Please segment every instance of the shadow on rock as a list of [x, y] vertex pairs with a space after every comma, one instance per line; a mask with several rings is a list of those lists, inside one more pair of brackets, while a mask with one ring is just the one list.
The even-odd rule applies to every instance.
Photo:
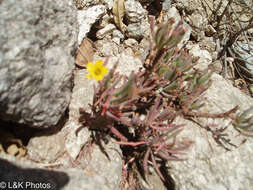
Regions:
[[70, 180], [68, 176], [68, 175], [63, 172], [54, 171], [50, 171], [42, 169], [24, 169], [16, 166], [9, 162], [5, 160], [0, 158], [0, 185], [5, 185], [5, 187], [3, 186], [3, 189], [7, 188], [7, 189], [11, 188], [22, 189], [47, 189], [54, 190], [52, 189], [58, 190], [62, 188], [66, 185], [67, 185]]

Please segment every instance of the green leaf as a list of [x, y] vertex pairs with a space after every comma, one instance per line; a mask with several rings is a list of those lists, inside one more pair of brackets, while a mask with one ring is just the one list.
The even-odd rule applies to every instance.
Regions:
[[202, 86], [207, 84], [208, 83], [210, 78], [212, 74], [212, 72], [206, 72], [205, 74], [198, 79], [197, 84], [198, 86]]
[[174, 81], [172, 82], [167, 86], [164, 88], [164, 91], [170, 91], [175, 89], [179, 86], [178, 85], [177, 81]]

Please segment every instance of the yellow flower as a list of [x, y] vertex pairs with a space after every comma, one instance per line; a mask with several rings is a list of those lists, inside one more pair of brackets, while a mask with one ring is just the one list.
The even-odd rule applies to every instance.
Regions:
[[95, 80], [99, 81], [103, 79], [105, 74], [107, 74], [108, 70], [109, 69], [103, 66], [103, 62], [102, 60], [98, 60], [99, 61], [96, 61], [94, 65], [92, 62], [88, 62], [87, 67], [87, 69], [89, 73], [87, 75], [86, 73], [86, 78], [91, 79], [97, 79]]

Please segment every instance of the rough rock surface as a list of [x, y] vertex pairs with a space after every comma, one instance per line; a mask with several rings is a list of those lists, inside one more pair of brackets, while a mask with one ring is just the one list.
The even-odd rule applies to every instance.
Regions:
[[207, 19], [201, 14], [199, 13], [195, 13], [193, 14], [188, 16], [186, 19], [192, 28], [194, 28], [193, 32], [192, 30], [192, 35], [195, 40], [198, 41], [199, 41], [204, 38], [205, 34], [205, 27], [206, 27], [208, 23]]
[[148, 38], [150, 35], [150, 25], [148, 21], [147, 12], [141, 5], [140, 2], [139, 2], [135, 0], [127, 0], [125, 3], [125, 12], [128, 24], [128, 25], [126, 28], [126, 33], [127, 37], [132, 38], [139, 40], [143, 38]]
[[215, 41], [213, 37], [204, 37], [203, 40], [202, 39], [199, 43], [200, 48], [208, 51], [211, 55], [213, 60], [216, 60], [218, 56], [218, 52], [216, 50], [216, 45]]
[[147, 16], [147, 12], [138, 1], [132, 0], [127, 0], [125, 3], [125, 12], [128, 22], [134, 23], [139, 22], [145, 17], [146, 14]]
[[74, 2], [77, 8], [79, 9], [83, 9], [83, 8], [91, 6], [97, 4], [99, 0], [74, 0]]
[[142, 21], [137, 23], [132, 23], [128, 25], [126, 30], [127, 32], [127, 37], [131, 38], [135, 38], [135, 39], [139, 40], [143, 38], [148, 38], [150, 34], [150, 26], [147, 19], [146, 19]]
[[124, 37], [124, 36], [121, 31], [117, 30], [114, 30], [112, 34], [112, 38], [113, 36], [112, 41], [113, 41], [117, 44], [119, 45], [122, 39], [123, 41]]
[[162, 10], [166, 10], [165, 11], [169, 9], [171, 5], [171, 0], [164, 0], [162, 4]]
[[102, 5], [96, 5], [92, 7], [91, 7], [86, 10], [80, 10], [76, 13], [78, 13], [78, 17], [77, 17], [79, 25], [78, 43], [79, 44], [82, 42], [83, 38], [87, 36], [88, 32], [90, 32], [90, 30], [93, 24], [97, 21], [104, 15], [105, 15], [106, 11], [106, 6]]
[[187, 14], [191, 14], [195, 11], [197, 10], [201, 10], [201, 1], [197, 0], [175, 0], [174, 3], [175, 4], [177, 9], [181, 11], [184, 10]]
[[116, 26], [112, 24], [109, 24], [103, 28], [96, 33], [96, 35], [98, 39], [102, 39], [107, 35], [108, 35], [113, 32], [113, 30], [117, 29], [116, 28]]
[[[93, 171], [86, 170], [73, 168], [55, 169], [56, 170], [38, 168], [38, 166], [30, 162], [26, 162], [18, 160], [13, 157], [7, 155], [1, 154], [0, 163], [0, 171], [1, 181], [8, 182], [12, 183], [13, 182], [18, 182], [22, 183], [23, 187], [22, 189], [40, 189], [67, 190], [71, 189], [75, 190], [86, 189], [100, 189], [102, 188], [106, 190], [119, 189], [115, 186], [112, 186], [109, 180], [103, 176], [101, 176]], [[108, 168], [108, 171], [115, 172], [115, 170]], [[119, 182], [119, 179], [115, 179], [115, 181]], [[101, 165], [101, 170], [103, 167]], [[106, 176], [109, 178], [110, 176]]]
[[[231, 142], [240, 146], [237, 148], [230, 147], [231, 151], [227, 151], [225, 150], [215, 142], [211, 134], [194, 123], [183, 119], [178, 119], [177, 123], [183, 123], [187, 125], [178, 138], [187, 138], [195, 141], [192, 147], [187, 153], [187, 160], [182, 162], [171, 162], [168, 164], [170, 168], [169, 171], [175, 181], [176, 189], [180, 190], [193, 189], [205, 189], [209, 190], [216, 189], [226, 190], [227, 189], [231, 190], [246, 189], [253, 186], [253, 180], [252, 175], [253, 165], [250, 156], [253, 152], [252, 145], [253, 147], [253, 141], [249, 137], [245, 144], [240, 145], [245, 137], [241, 136], [238, 136], [238, 132], [235, 131], [231, 125], [226, 132], [231, 140]], [[205, 99], [205, 105], [202, 110], [202, 112], [215, 113], [221, 113], [229, 110], [238, 105], [240, 106], [240, 110], [245, 110], [253, 105], [253, 99], [244, 94], [238, 89], [234, 87], [219, 75], [214, 73], [212, 77], [213, 82], [211, 86], [203, 95], [203, 99]], [[221, 127], [225, 127], [229, 124], [228, 120], [199, 119], [198, 121], [204, 126], [208, 124], [216, 124]]]
[[28, 152], [27, 153], [30, 159], [34, 161], [47, 164], [48, 163], [55, 163], [57, 159], [58, 158], [63, 155], [65, 150], [64, 137], [63, 133], [56, 133], [58, 134], [48, 135], [44, 135], [34, 137], [30, 139], [27, 148]]
[[56, 125], [65, 112], [70, 100], [72, 84], [71, 82], [74, 65], [74, 58], [72, 54], [76, 47], [77, 31], [76, 10], [71, 0], [63, 0], [51, 1], [47, 0], [43, 1], [36, 1], [22, 0], [18, 1], [12, 0], [2, 0], [0, 4], [0, 95], [0, 119], [9, 120], [35, 127], [47, 128]]
[[113, 56], [115, 56], [121, 51], [119, 50], [123, 48], [121, 48], [115, 43], [112, 41], [104, 39], [100, 40], [97, 40], [94, 44], [97, 50], [96, 54], [97, 54], [102, 57]]

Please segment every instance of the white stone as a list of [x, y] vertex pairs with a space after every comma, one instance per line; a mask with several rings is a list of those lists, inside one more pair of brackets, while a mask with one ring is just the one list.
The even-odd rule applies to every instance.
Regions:
[[102, 28], [106, 27], [109, 23], [110, 25], [110, 20], [113, 20], [113, 18], [110, 14], [110, 16], [107, 14], [105, 14], [102, 18], [99, 24], [99, 27]]
[[112, 68], [114, 64], [118, 61], [119, 61], [119, 64], [116, 71], [117, 71], [121, 74], [127, 75], [128, 76], [130, 75], [132, 71], [137, 72], [139, 68], [142, 68], [142, 64], [141, 60], [130, 55], [124, 52], [121, 53], [116, 56], [112, 56], [114, 57], [109, 58], [108, 67], [111, 68]]
[[108, 24], [108, 25], [101, 29], [96, 33], [97, 38], [100, 39], [104, 38], [107, 34], [112, 33], [113, 30], [117, 28], [116, 27], [114, 24]]
[[113, 33], [113, 37], [119, 37], [117, 38], [123, 39], [124, 37], [124, 36], [121, 31], [117, 30], [114, 30]]
[[116, 37], [115, 37], [111, 39], [113, 40], [112, 41], [119, 45], [120, 45], [120, 38]]
[[[76, 121], [73, 121], [72, 119], [66, 123], [63, 131], [67, 131], [67, 135], [66, 137], [65, 144], [66, 150], [71, 158], [76, 159], [82, 149], [82, 148], [89, 139], [89, 135], [88, 129], [87, 127], [83, 127], [83, 129], [78, 132], [78, 135], [76, 135], [76, 132], [82, 125]], [[80, 107], [82, 107], [81, 105]], [[84, 76], [85, 78], [85, 75]], [[79, 113], [78, 114], [79, 116]]]
[[90, 30], [90, 29], [94, 23], [100, 19], [106, 12], [106, 6], [102, 5], [97, 5], [92, 7], [85, 10], [81, 10], [77, 11], [78, 13], [78, 19], [79, 27], [78, 44], [79, 44], [82, 42], [83, 38], [87, 36], [87, 34]]
[[135, 0], [127, 0], [125, 3], [125, 9], [126, 15], [130, 23], [133, 23], [140, 22], [144, 17], [147, 13], [147, 11], [141, 6], [140, 2], [139, 2]]
[[135, 39], [131, 38], [130, 38], [126, 40], [125, 39], [124, 43], [126, 46], [133, 47], [138, 45], [138, 43]]
[[118, 45], [111, 41], [112, 40], [103, 39], [101, 40], [97, 40], [94, 44], [97, 50], [97, 52], [96, 53], [100, 55], [98, 56], [105, 57], [110, 56], [114, 56], [118, 54], [119, 53], [119, 49]]
[[150, 34], [150, 25], [148, 21], [148, 19], [142, 19], [142, 21], [141, 22], [129, 24], [126, 29], [127, 33], [127, 37], [132, 38], [139, 40], [143, 38], [149, 38]]
[[171, 4], [171, 0], [164, 0], [164, 2], [162, 4], [162, 9], [166, 11], [167, 10], [170, 8]]

